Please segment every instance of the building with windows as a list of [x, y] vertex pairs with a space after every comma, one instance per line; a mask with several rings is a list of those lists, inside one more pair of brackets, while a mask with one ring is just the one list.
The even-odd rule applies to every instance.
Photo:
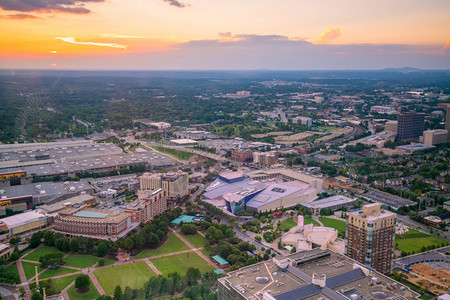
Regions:
[[122, 213], [118, 210], [114, 211], [103, 210], [91, 208], [86, 208], [86, 206], [76, 207], [69, 207], [59, 212], [54, 223], [53, 231], [59, 233], [72, 237], [77, 236], [90, 237], [96, 239], [106, 239], [114, 241], [121, 237], [123, 237], [131, 231], [139, 226], [140, 222], [132, 223], [132, 215], [128, 213]]
[[397, 130], [397, 134], [396, 139], [402, 141], [414, 141], [419, 139], [419, 137], [423, 135], [424, 127], [424, 113], [418, 113], [414, 111], [402, 113], [398, 115]]
[[448, 130], [437, 129], [435, 130], [428, 130], [423, 132], [423, 143], [426, 145], [434, 145], [438, 144], [445, 143], [447, 142]]
[[375, 203], [362, 206], [362, 210], [348, 212], [346, 229], [345, 254], [349, 257], [359, 262], [371, 267], [384, 274], [390, 274], [392, 270], [392, 260], [394, 253], [394, 246], [395, 228], [396, 214], [381, 208], [381, 204]]
[[307, 203], [302, 203], [301, 205], [311, 210], [312, 214], [315, 215], [320, 215], [321, 210], [324, 209], [329, 209], [333, 211], [336, 210], [340, 209], [344, 207], [350, 207], [358, 202], [357, 201], [356, 199], [352, 199], [341, 195], [336, 195], [330, 197], [315, 201]]
[[164, 189], [161, 188], [154, 191], [146, 191], [147, 195], [143, 199], [139, 199], [130, 204], [126, 207], [125, 212], [131, 214], [132, 221], [133, 223], [138, 222], [146, 223], [153, 219], [157, 215], [167, 210], [167, 204], [166, 193]]
[[316, 248], [308, 251], [299, 252], [285, 257], [278, 256], [266, 261], [243, 267], [238, 270], [228, 272], [226, 276], [218, 279], [218, 300], [315, 300], [322, 299], [326, 300], [365, 299], [419, 299], [419, 294], [411, 290], [406, 286], [374, 270], [370, 269], [350, 258], [327, 249]]
[[140, 178], [140, 189], [138, 192], [138, 196], [141, 200], [149, 194], [145, 191], [153, 190], [164, 189], [166, 196], [168, 200], [176, 200], [188, 195], [189, 191], [188, 184], [188, 174], [184, 172], [169, 172], [171, 173], [159, 174], [154, 173], [152, 174], [148, 173], [144, 173]]
[[231, 158], [241, 162], [247, 162], [252, 160], [253, 156], [253, 151], [248, 149], [246, 150], [232, 150], [231, 153]]
[[307, 127], [311, 127], [312, 125], [312, 119], [308, 117], [307, 117], [297, 116], [299, 117], [295, 117], [292, 119], [293, 123], [297, 124], [306, 125]]
[[253, 152], [253, 163], [260, 166], [270, 166], [276, 164], [278, 161], [278, 153], [274, 151], [269, 151], [271, 152]]
[[30, 211], [18, 214], [8, 217], [0, 219], [0, 229], [3, 233], [0, 233], [0, 239], [5, 239], [12, 236], [35, 230], [46, 227], [48, 224], [48, 218], [46, 214], [36, 211]]

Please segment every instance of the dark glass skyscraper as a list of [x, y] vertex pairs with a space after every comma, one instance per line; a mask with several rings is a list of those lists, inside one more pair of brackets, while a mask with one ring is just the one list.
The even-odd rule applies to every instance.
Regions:
[[424, 113], [418, 113], [414, 111], [402, 113], [398, 116], [397, 134], [396, 139], [402, 141], [412, 141], [417, 140], [423, 135], [424, 127]]

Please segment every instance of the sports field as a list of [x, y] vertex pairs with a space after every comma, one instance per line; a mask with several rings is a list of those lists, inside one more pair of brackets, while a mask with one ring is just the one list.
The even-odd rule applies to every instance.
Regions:
[[134, 289], [143, 287], [144, 283], [148, 281], [151, 277], [156, 275], [146, 263], [142, 261], [138, 261], [140, 262], [131, 263], [118, 266], [105, 268], [94, 271], [94, 274], [104, 290], [105, 290], [106, 294], [113, 294], [115, 289], [116, 285], [120, 285], [123, 291], [127, 285], [128, 286]]
[[155, 266], [162, 274], [166, 276], [171, 273], [176, 272], [180, 275], [185, 275], [188, 268], [191, 267], [197, 268], [203, 273], [214, 270], [214, 268], [194, 252], [185, 253], [159, 258], [151, 259], [151, 261]]
[[395, 239], [395, 243], [398, 249], [402, 251], [409, 252], [420, 252], [423, 246], [427, 247], [433, 245], [439, 246], [442, 244], [449, 244], [443, 240], [425, 233], [420, 232], [415, 230], [410, 229], [407, 233], [400, 235], [396, 235]]
[[346, 222], [334, 219], [322, 217], [319, 217], [319, 221], [322, 222], [325, 227], [330, 227], [335, 229], [342, 233], [345, 233], [346, 227]]
[[160, 247], [156, 249], [147, 249], [142, 251], [137, 254], [134, 258], [140, 259], [141, 258], [145, 258], [158, 255], [171, 253], [184, 250], [188, 250], [190, 248], [179, 239], [173, 233], [169, 232], [167, 238], [167, 239], [164, 244]]

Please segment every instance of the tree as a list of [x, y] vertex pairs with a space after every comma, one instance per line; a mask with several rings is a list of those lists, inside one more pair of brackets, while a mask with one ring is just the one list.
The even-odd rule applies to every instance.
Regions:
[[52, 231], [45, 231], [44, 236], [44, 244], [48, 246], [54, 246], [55, 243], [54, 234]]
[[32, 295], [31, 299], [34, 300], [41, 300], [43, 299], [42, 295], [38, 292], [36, 291], [38, 290], [33, 289]]
[[122, 291], [120, 286], [118, 285], [116, 285], [114, 292], [114, 300], [121, 300], [123, 295], [122, 296]]
[[75, 280], [75, 287], [79, 290], [84, 290], [88, 288], [90, 284], [90, 280], [88, 275], [84, 274], [80, 274]]
[[106, 244], [102, 242], [98, 245], [97, 250], [97, 256], [99, 257], [103, 257], [107, 254], [108, 248]]
[[43, 232], [39, 231], [35, 233], [34, 233], [31, 238], [30, 241], [30, 247], [32, 248], [36, 248], [41, 243], [42, 233]]
[[87, 249], [88, 253], [92, 253], [93, 249], [95, 245], [95, 241], [91, 238], [88, 238], [86, 242], [86, 251]]
[[192, 224], [183, 224], [181, 227], [181, 231], [183, 234], [190, 235], [195, 235], [197, 233], [197, 229], [196, 225]]
[[70, 251], [74, 252], [78, 252], [79, 250], [79, 243], [78, 239], [75, 238], [70, 241]]

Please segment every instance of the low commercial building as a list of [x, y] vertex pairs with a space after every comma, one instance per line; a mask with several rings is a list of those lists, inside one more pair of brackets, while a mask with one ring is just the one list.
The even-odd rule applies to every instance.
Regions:
[[424, 223], [434, 228], [438, 228], [443, 222], [441, 218], [437, 216], [428, 216], [424, 217]]
[[292, 119], [293, 123], [297, 124], [306, 125], [307, 127], [311, 127], [312, 125], [312, 119], [308, 117], [303, 117], [299, 116]]
[[197, 144], [198, 142], [196, 140], [188, 139], [174, 139], [170, 140], [170, 142], [176, 145], [183, 146], [192, 146]]
[[58, 233], [73, 237], [76, 236], [91, 237], [95, 239], [108, 239], [114, 241], [121, 237], [124, 237], [129, 232], [139, 226], [140, 222], [133, 223], [131, 214], [127, 213], [122, 213], [118, 210], [113, 212], [111, 211], [89, 208], [83, 206], [78, 208], [74, 207], [67, 208], [59, 213], [55, 221], [53, 230]]
[[450, 211], [450, 201], [447, 201], [443, 203], [443, 208], [448, 211]]
[[299, 172], [291, 169], [283, 168], [278, 168], [274, 169], [260, 170], [250, 172], [246, 174], [249, 178], [256, 180], [263, 180], [275, 178], [279, 177], [280, 178], [287, 181], [298, 181], [306, 183], [317, 190], [320, 193], [322, 189], [324, 181], [323, 179], [318, 177], [309, 175], [302, 172]]
[[275, 257], [270, 260], [261, 262], [232, 271], [218, 280], [218, 300], [227, 300], [231, 299], [240, 300], [303, 300], [330, 299], [334, 300], [357, 299], [419, 299], [419, 294], [411, 290], [406, 286], [372, 269], [367, 268], [354, 260], [332, 251], [317, 248], [312, 250], [301, 252], [284, 257], [280, 256]]
[[84, 194], [82, 195], [76, 196], [56, 203], [47, 205], [48, 204], [42, 205], [37, 207], [38, 209], [43, 211], [48, 214], [54, 214], [68, 207], [75, 205], [83, 205], [90, 206], [96, 203], [96, 200], [94, 196], [88, 194]]
[[0, 256], [4, 261], [8, 260], [10, 256], [13, 251], [13, 249], [10, 244], [4, 243], [2, 244], [0, 244]]
[[307, 203], [302, 203], [301, 205], [311, 210], [312, 214], [316, 215], [320, 215], [321, 210], [327, 208], [333, 211], [336, 210], [340, 209], [344, 207], [350, 207], [357, 203], [357, 199], [353, 199], [340, 195], [336, 195], [334, 196], [315, 201]]
[[3, 232], [1, 234], [0, 239], [4, 239], [12, 236], [21, 234], [27, 232], [43, 228], [48, 225], [48, 220], [47, 215], [41, 212], [35, 211], [31, 211], [0, 219], [0, 228]]
[[434, 130], [428, 130], [423, 132], [423, 144], [432, 146], [438, 144], [445, 143], [447, 142], [447, 138], [448, 132], [447, 130], [438, 129]]
[[390, 120], [392, 121], [387, 121], [385, 124], [385, 131], [389, 131], [392, 132], [397, 133], [397, 129], [398, 123], [399, 122], [395, 121]]
[[395, 107], [387, 106], [372, 106], [370, 110], [371, 113], [388, 114], [393, 114], [398, 113]]
[[426, 150], [434, 148], [434, 146], [422, 144], [411, 144], [409, 145], [397, 146], [396, 149], [399, 153], [407, 154], [411, 154], [415, 152], [420, 151]]
[[131, 214], [132, 222], [135, 223], [146, 223], [153, 219], [157, 215], [162, 213], [167, 210], [167, 204], [166, 193], [164, 189], [161, 188], [154, 191], [146, 191], [147, 195], [143, 199], [137, 200], [130, 204], [126, 207], [125, 212]]

